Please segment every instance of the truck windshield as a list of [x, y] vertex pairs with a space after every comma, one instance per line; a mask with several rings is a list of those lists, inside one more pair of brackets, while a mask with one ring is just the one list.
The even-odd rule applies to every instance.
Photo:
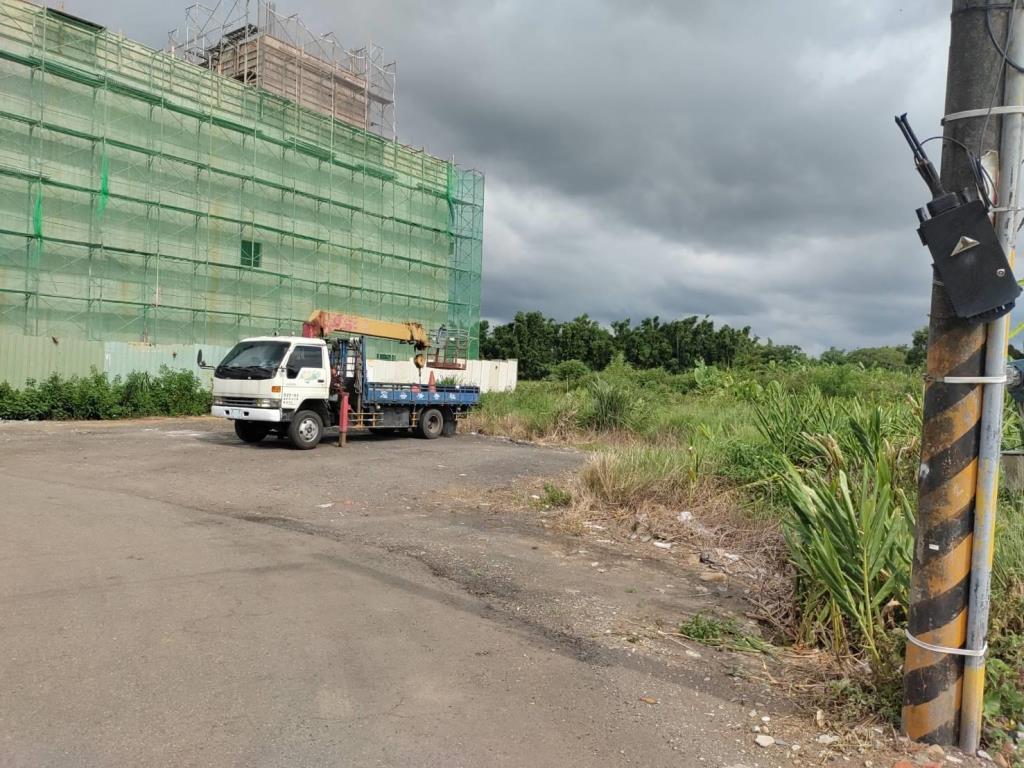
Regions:
[[216, 368], [214, 375], [219, 378], [238, 379], [269, 379], [275, 375], [290, 344], [282, 341], [245, 341], [236, 345]]

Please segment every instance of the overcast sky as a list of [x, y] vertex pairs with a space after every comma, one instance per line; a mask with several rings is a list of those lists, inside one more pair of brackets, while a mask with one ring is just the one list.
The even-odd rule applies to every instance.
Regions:
[[[356, 48], [371, 39], [398, 61], [398, 139], [486, 172], [483, 315], [501, 322], [520, 309], [538, 309], [562, 321], [585, 312], [600, 320], [702, 314], [810, 350], [907, 342], [913, 329], [926, 324], [930, 260], [916, 238], [914, 209], [928, 198], [892, 117], [906, 110], [921, 137], [939, 131], [948, 43], [949, 0], [798, 0], [713, 2], [709, 0], [378, 0], [371, 2], [277, 0], [278, 12], [298, 12], [312, 29], [335, 32], [342, 43]], [[183, 23], [184, 4], [146, 0], [65, 0], [64, 8], [161, 48], [169, 30]]]

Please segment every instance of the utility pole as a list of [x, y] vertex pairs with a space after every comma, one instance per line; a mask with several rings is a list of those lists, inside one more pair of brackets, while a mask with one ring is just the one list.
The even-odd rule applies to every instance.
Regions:
[[[905, 664], [903, 727], [912, 740], [952, 746], [958, 741], [963, 680], [963, 655], [927, 649], [923, 644], [946, 649], [962, 649], [966, 638], [983, 388], [980, 383], [946, 383], [946, 377], [981, 378], [985, 367], [986, 327], [957, 317], [943, 284], [933, 277], [917, 514], [907, 631], [922, 644], [908, 641]], [[995, 40], [1004, 41], [1008, 14], [1003, 4], [986, 10], [990, 0], [953, 0], [945, 114], [984, 109], [1000, 98], [1003, 57], [989, 39], [985, 22], [988, 14]], [[961, 142], [978, 155], [997, 148], [1000, 119], [982, 115], [945, 122], [944, 137]], [[944, 188], [951, 191], [974, 186], [975, 180], [964, 152], [952, 142], [944, 142], [940, 175]]]
[[[985, 375], [996, 380], [985, 385], [978, 467], [978, 475], [966, 648], [975, 653], [965, 657], [965, 665], [960, 730], [960, 747], [972, 755], [980, 745], [983, 706], [986, 639], [988, 626], [996, 512], [998, 505], [998, 483], [1002, 441], [1002, 420], [1005, 385], [998, 381], [1006, 372], [1006, 352], [1010, 319], [1008, 315], [988, 324], [987, 331]], [[1001, 127], [997, 203], [995, 225], [1000, 244], [1013, 267], [1017, 237], [1020, 175], [1024, 137], [1024, 115], [1019, 111], [1006, 111], [1000, 118]], [[1024, 12], [1014, 3], [1007, 20], [1007, 32], [1001, 42], [1009, 60], [1005, 66], [1002, 104], [1007, 110], [1024, 107], [1024, 75], [1013, 64], [1024, 62]]]

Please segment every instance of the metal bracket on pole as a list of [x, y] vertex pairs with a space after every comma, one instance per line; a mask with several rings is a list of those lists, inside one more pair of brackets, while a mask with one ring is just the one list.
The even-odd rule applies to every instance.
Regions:
[[1019, 114], [1024, 114], [1024, 106], [1018, 105], [1008, 105], [989, 108], [974, 109], [956, 112], [944, 116], [941, 120], [941, 124], [945, 125], [949, 121], [979, 117], [986, 117], [990, 115]]
[[904, 631], [907, 639], [913, 644], [925, 650], [936, 653], [969, 657], [982, 657], [986, 655], [988, 650], [988, 642], [980, 649], [953, 648], [931, 644], [917, 638], [908, 629]]
[[942, 383], [951, 384], [1005, 384], [1008, 377], [1004, 374], [993, 376], [947, 376], [941, 379]]

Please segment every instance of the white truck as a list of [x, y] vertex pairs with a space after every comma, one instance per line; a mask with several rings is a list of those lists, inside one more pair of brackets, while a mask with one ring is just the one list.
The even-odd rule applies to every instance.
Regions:
[[[247, 338], [238, 343], [214, 369], [212, 415], [232, 420], [239, 439], [253, 444], [272, 434], [288, 438], [293, 446], [302, 449], [316, 448], [329, 426], [364, 428], [374, 431], [412, 431], [426, 439], [454, 435], [457, 421], [479, 402], [480, 390], [474, 386], [447, 386], [370, 382], [366, 362], [366, 336], [373, 336], [413, 344], [418, 351], [414, 359], [420, 369], [426, 364], [427, 334], [419, 324], [376, 321], [353, 316], [316, 312], [303, 327], [303, 336]], [[455, 367], [436, 354], [433, 362], [440, 367]], [[210, 369], [199, 352], [198, 364]], [[323, 336], [345, 332], [328, 340]]]

